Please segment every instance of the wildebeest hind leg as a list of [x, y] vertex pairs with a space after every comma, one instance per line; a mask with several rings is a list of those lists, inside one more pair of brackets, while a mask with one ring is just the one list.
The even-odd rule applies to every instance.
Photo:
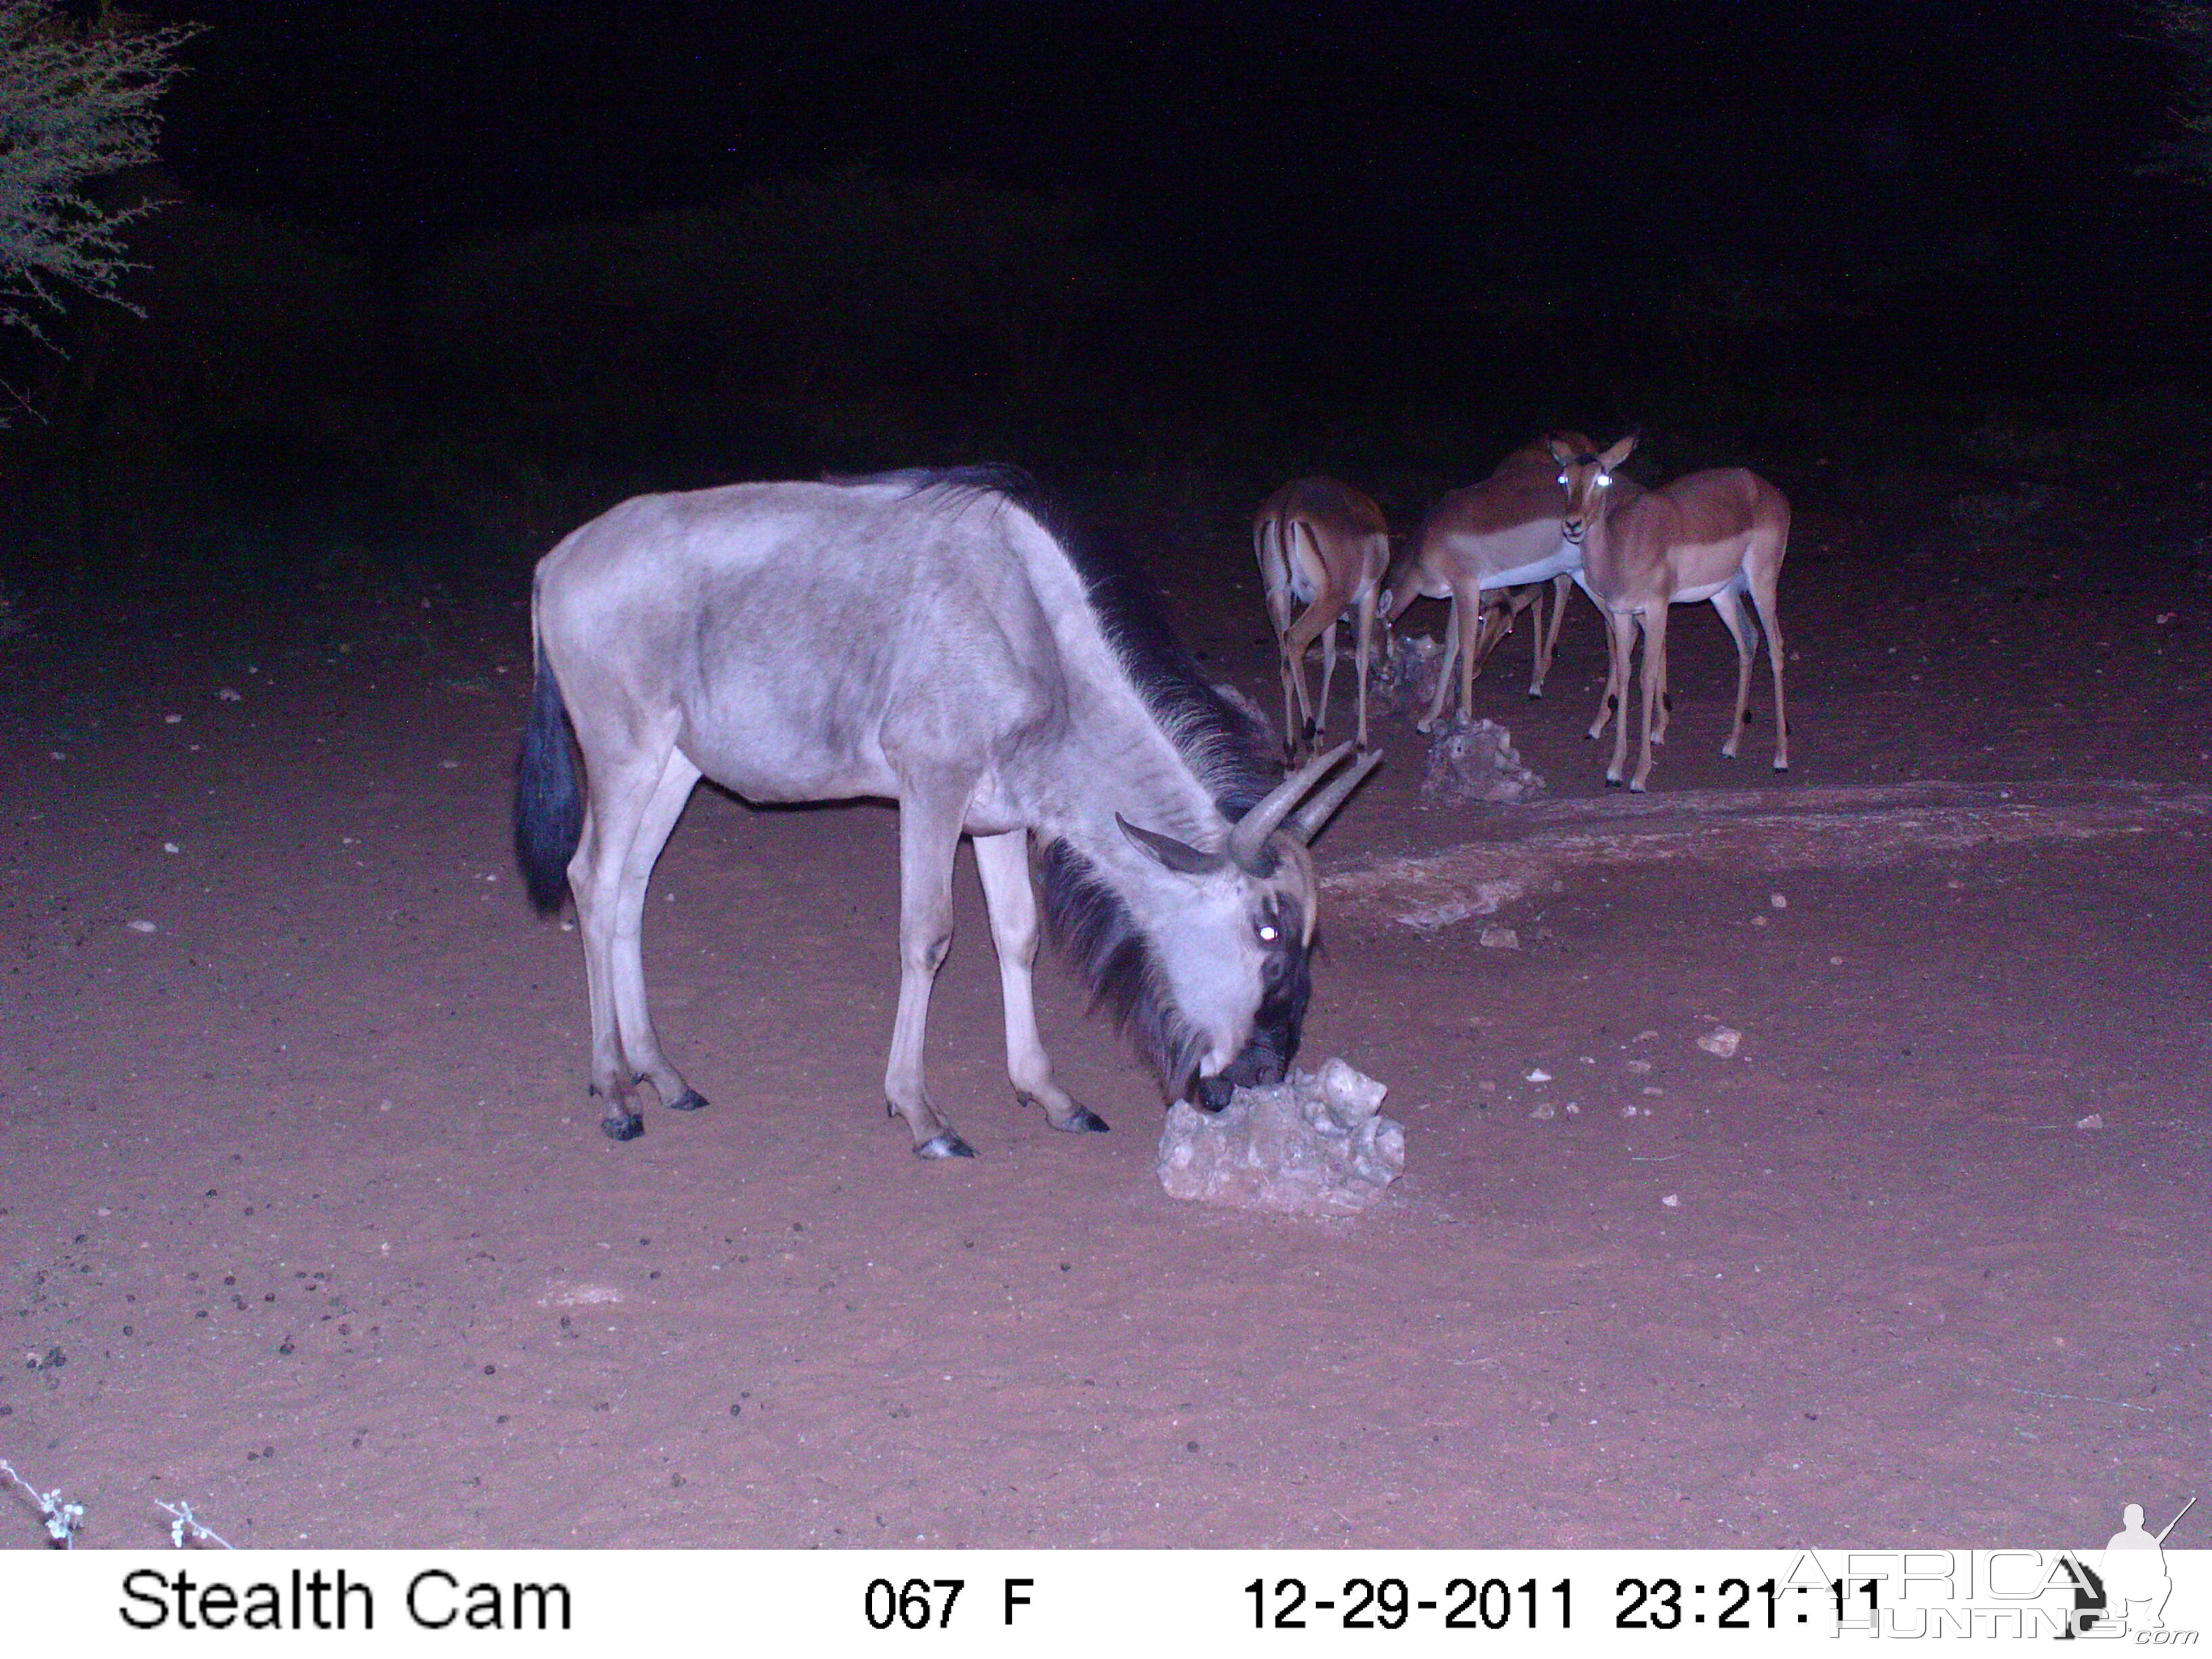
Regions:
[[951, 878], [969, 786], [941, 787], [910, 787], [901, 799], [901, 985], [891, 1048], [884, 1082], [889, 1111], [905, 1119], [919, 1156], [973, 1158], [973, 1149], [954, 1132], [927, 1100], [923, 1078], [923, 1051], [931, 987], [949, 948], [952, 931]]
[[612, 945], [614, 1007], [624, 1061], [632, 1080], [649, 1081], [663, 1103], [678, 1110], [694, 1110], [707, 1105], [665, 1057], [651, 1019], [641, 957], [641, 926], [652, 871], [701, 773], [679, 750], [672, 750], [636, 826], [623, 869]]
[[631, 846], [660, 772], [660, 763], [634, 750], [617, 763], [586, 751], [592, 793], [580, 842], [568, 870], [585, 953], [592, 1021], [592, 1088], [604, 1101], [603, 1130], [611, 1139], [629, 1140], [642, 1133], [642, 1120], [635, 1105], [634, 1073], [624, 1060], [619, 1027], [620, 976], [616, 969], [623, 873]]
[[1042, 1106], [1054, 1129], [1104, 1132], [1109, 1126], [1058, 1086], [1036, 1024], [1031, 975], [1039, 941], [1036, 899], [1029, 869], [1028, 830], [1018, 830], [1005, 834], [975, 836], [974, 843], [1001, 975], [1009, 1074], [1019, 1102]]

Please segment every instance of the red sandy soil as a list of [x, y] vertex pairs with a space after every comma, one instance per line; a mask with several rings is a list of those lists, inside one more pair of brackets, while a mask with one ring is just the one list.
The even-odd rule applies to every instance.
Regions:
[[[1328, 911], [1304, 1061], [1340, 1054], [1389, 1085], [1409, 1163], [1387, 1203], [1358, 1221], [1316, 1224], [1177, 1204], [1152, 1173], [1161, 1106], [1133, 1057], [1056, 965], [1040, 972], [1042, 1016], [1064, 1082], [1115, 1126], [1105, 1138], [1054, 1134], [1004, 1080], [994, 969], [972, 873], [930, 1026], [933, 1089], [980, 1159], [921, 1164], [879, 1094], [896, 980], [894, 814], [878, 806], [762, 813], [702, 789], [656, 874], [646, 946], [660, 1031], [712, 1109], [651, 1114], [641, 1141], [610, 1144], [585, 1093], [586, 1019], [577, 937], [528, 913], [509, 860], [507, 799], [527, 663], [520, 568], [462, 587], [345, 575], [292, 607], [241, 589], [113, 625], [52, 615], [0, 650], [0, 1458], [87, 1505], [85, 1546], [161, 1546], [177, 1498], [240, 1546], [2095, 1546], [2131, 1500], [2166, 1516], [2206, 1474], [2207, 1176], [2206, 589], [2186, 526], [2117, 521], [2100, 498], [2068, 495], [1993, 540], [1957, 536], [1940, 509], [1802, 517], [1785, 581], [1796, 769], [1774, 775], [1764, 664], [1744, 760], [1717, 757], [1733, 663], [1709, 611], [1676, 618], [1674, 728], [1642, 819], [1583, 738], [1602, 670], [1599, 628], [1578, 599], [1546, 702], [1523, 698], [1525, 632], [1477, 684], [1555, 798], [1530, 814], [1420, 808], [1421, 746], [1401, 718], [1380, 722], [1390, 762], [1320, 843], [1324, 872], [1569, 827], [1583, 839], [1501, 915], [1519, 948], [1485, 948], [1480, 919], [1418, 933], [1370, 902]], [[1157, 537], [1186, 633], [1213, 668], [1273, 707], [1275, 681], [1240, 509]], [[0, 1545], [44, 1542], [29, 1506], [3, 1499]], [[1759, 822], [1698, 839], [1748, 789]], [[1676, 836], [1685, 856], [1637, 855], [1638, 826]], [[1694, 1045], [1722, 1023], [1745, 1034], [1733, 1060]], [[2021, 833], [1958, 834], [1979, 811]]]

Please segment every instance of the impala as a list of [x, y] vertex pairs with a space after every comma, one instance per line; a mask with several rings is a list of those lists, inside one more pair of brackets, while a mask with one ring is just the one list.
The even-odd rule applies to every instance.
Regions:
[[[1337, 651], [1336, 624], [1348, 610], [1354, 611], [1358, 747], [1366, 750], [1368, 665], [1380, 584], [1389, 562], [1389, 530], [1381, 507], [1362, 491], [1330, 477], [1312, 476], [1285, 483], [1267, 498], [1255, 517], [1254, 539], [1269, 617], [1279, 644], [1285, 703], [1285, 738], [1291, 752], [1317, 744], [1324, 729]], [[1318, 703], [1308, 701], [1305, 655], [1316, 638], [1322, 640], [1324, 663]]]
[[[1472, 684], [1477, 665], [1510, 622], [1482, 623], [1485, 605], [1509, 602], [1506, 590], [1549, 580], [1554, 584], [1553, 617], [1546, 634], [1538, 591], [1534, 663], [1529, 696], [1540, 697], [1565, 611], [1565, 585], [1580, 566], [1580, 549], [1562, 533], [1566, 501], [1546, 441], [1513, 451], [1483, 482], [1449, 493], [1432, 508], [1413, 546], [1389, 574], [1384, 611], [1386, 624], [1393, 624], [1416, 597], [1450, 600], [1444, 655], [1431, 708], [1416, 726], [1424, 732], [1432, 730], [1450, 694], [1455, 659], [1457, 663], [1461, 720], [1471, 719]], [[1584, 450], [1589, 441], [1570, 432], [1555, 440]]]
[[1778, 577], [1787, 549], [1791, 514], [1787, 500], [1771, 483], [1743, 468], [1713, 469], [1689, 474], [1658, 489], [1638, 491], [1614, 474], [1636, 446], [1632, 434], [1601, 453], [1570, 435], [1552, 440], [1550, 448], [1566, 499], [1565, 533], [1582, 550], [1580, 583], [1607, 617], [1609, 647], [1607, 693], [1588, 735], [1598, 738], [1610, 717], [1620, 715], [1607, 781], [1620, 784], [1626, 756], [1627, 719], [1624, 702], [1638, 626], [1645, 639], [1641, 684], [1644, 732], [1630, 790], [1644, 791], [1653, 763], [1652, 745], [1664, 741], [1668, 714], [1667, 621], [1670, 605], [1710, 600], [1729, 630], [1740, 658], [1736, 701], [1722, 755], [1734, 758], [1749, 715], [1749, 689], [1759, 632], [1741, 604], [1747, 595], [1765, 628], [1775, 694], [1775, 770], [1788, 770], [1788, 729], [1784, 681], [1784, 649], [1777, 601]]

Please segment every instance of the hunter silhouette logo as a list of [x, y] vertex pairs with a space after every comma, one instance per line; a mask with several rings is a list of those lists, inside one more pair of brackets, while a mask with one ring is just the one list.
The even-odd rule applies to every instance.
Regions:
[[2123, 1529], [2107, 1541], [2099, 1569], [2105, 1608], [2080, 1619], [2080, 1626], [2086, 1629], [2094, 1619], [2110, 1619], [2116, 1632], [2163, 1631], [2162, 1613], [2172, 1586], [2163, 1557], [2162, 1542], [2197, 1501], [2193, 1494], [2165, 1528], [2154, 1535], [2143, 1528], [2144, 1510], [2139, 1504], [2126, 1504], [2122, 1514]]

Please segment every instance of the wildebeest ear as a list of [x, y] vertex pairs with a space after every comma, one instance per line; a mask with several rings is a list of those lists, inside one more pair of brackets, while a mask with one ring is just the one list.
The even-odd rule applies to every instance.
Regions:
[[1206, 854], [1171, 836], [1137, 826], [1116, 812], [1116, 823], [1131, 842], [1164, 867], [1179, 874], [1205, 874], [1221, 868], [1226, 860], [1222, 854]]

